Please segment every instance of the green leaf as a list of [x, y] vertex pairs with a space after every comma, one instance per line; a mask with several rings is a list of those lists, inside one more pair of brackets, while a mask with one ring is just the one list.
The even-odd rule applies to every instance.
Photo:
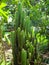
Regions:
[[2, 2], [0, 6], [0, 8], [5, 8], [3, 7], [7, 6], [7, 4]]
[[4, 37], [8, 45], [12, 44], [11, 43], [11, 42], [8, 36], [10, 34], [5, 34]]
[[1, 64], [1, 65], [5, 65], [5, 61], [4, 60]]
[[5, 12], [5, 10], [4, 12], [1, 8], [0, 10], [0, 12], [7, 20], [8, 17]]

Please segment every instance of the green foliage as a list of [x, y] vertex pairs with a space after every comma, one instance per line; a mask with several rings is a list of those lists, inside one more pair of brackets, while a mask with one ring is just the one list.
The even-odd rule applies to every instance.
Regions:
[[5, 33], [4, 38], [8, 45], [12, 44], [11, 43], [10, 39], [9, 39], [8, 35], [9, 35], [11, 34], [6, 34]]
[[7, 12], [2, 9], [7, 6], [7, 4], [3, 2], [0, 4], [0, 15], [3, 15], [3, 17], [7, 18], [7, 14], [6, 16]]
[[[4, 18], [3, 19], [1, 23], [2, 26], [4, 22], [7, 22], [8, 17], [11, 16], [13, 20], [12, 20], [11, 24], [12, 22], [12, 26], [14, 22], [14, 31], [11, 32], [11, 37], [11, 41], [9, 40], [10, 38], [7, 37], [7, 35], [5, 35], [5, 38], [7, 42], [12, 44], [13, 56], [14, 61], [14, 65], [18, 65], [20, 63], [22, 65], [30, 65], [30, 61], [33, 61], [34, 63], [34, 65], [38, 65], [37, 62], [39, 61], [40, 63], [41, 59], [40, 56], [37, 56], [41, 53], [42, 51], [42, 53], [46, 51], [48, 46], [48, 41], [49, 37], [47, 40], [47, 32], [46, 34], [47, 30], [47, 26], [49, 26], [49, 6], [48, 8], [49, 4], [48, 2], [49, 2], [48, 0], [45, 1], [43, 0], [38, 1], [40, 0], [7, 0], [9, 1], [5, 0], [1, 0], [3, 1], [0, 1], [0, 16]], [[4, 31], [3, 35], [3, 37], [5, 33]], [[6, 26], [5, 29], [7, 29]], [[3, 28], [2, 30], [4, 30]], [[4, 29], [4, 26], [3, 27]]]
[[[38, 31], [38, 29], [35, 26], [32, 26], [32, 22], [34, 24], [32, 21], [36, 21], [37, 25], [38, 25], [38, 27], [40, 27], [41, 30], [41, 23], [43, 19], [42, 18], [41, 14], [43, 13], [39, 9], [40, 8], [40, 4], [39, 3], [36, 3], [35, 5], [33, 5], [30, 3], [30, 1], [27, 1], [25, 2], [25, 1], [22, 1], [22, 3], [21, 2], [18, 2], [18, 4], [17, 4], [17, 10], [15, 14], [15, 33], [16, 33], [16, 38], [15, 39], [16, 39], [16, 41], [14, 45], [16, 44], [17, 50], [16, 51], [14, 51], [14, 53], [17, 51], [18, 54], [16, 55], [20, 57], [17, 57], [17, 58], [20, 58], [20, 59], [17, 59], [19, 63], [19, 60], [21, 60], [23, 65], [26, 65], [26, 61], [29, 62], [29, 60], [32, 60], [33, 61], [34, 60], [36, 65], [36, 61], [35, 60], [39, 61], [40, 62], [41, 60], [39, 61], [40, 58], [40, 56], [37, 55], [40, 53], [40, 51], [44, 52], [45, 49], [47, 45], [47, 40], [46, 38], [45, 35], [43, 35], [40, 33], [40, 31]], [[25, 7], [24, 6], [22, 6], [22, 4], [24, 5], [24, 3], [26, 3], [27, 2], [27, 4], [26, 4], [27, 7], [26, 7], [28, 9], [25, 11]], [[26, 49], [26, 53], [27, 53], [28, 58], [26, 58], [26, 56], [24, 50], [23, 50], [23, 48]], [[29, 10], [30, 11], [28, 16], [28, 11], [27, 10]], [[21, 52], [23, 50], [22, 55], [21, 55]], [[22, 57], [24, 57], [24, 60], [22, 61], [23, 58]], [[45, 26], [45, 23], [44, 23], [44, 26]], [[30, 59], [27, 61], [27, 59]], [[38, 21], [41, 21], [41, 22]], [[24, 54], [23, 54], [24, 51]], [[29, 9], [28, 8], [29, 7]], [[38, 11], [40, 11], [38, 12]], [[30, 15], [32, 15], [30, 16]], [[36, 16], [36, 15], [38, 15]], [[13, 47], [15, 49], [15, 48]], [[16, 56], [15, 57], [16, 58]], [[17, 63], [17, 64], [19, 64]], [[41, 3], [41, 2], [40, 2]], [[24, 7], [24, 8], [23, 7]], [[30, 9], [30, 10], [29, 9]], [[24, 10], [24, 11], [23, 10]], [[27, 14], [26, 13], [27, 13]], [[41, 20], [42, 19], [42, 20]], [[38, 22], [39, 22], [39, 23]], [[39, 24], [40, 24], [40, 25]], [[37, 29], [37, 30], [36, 29]], [[24, 55], [24, 56], [23, 55]], [[35, 55], [35, 56], [34, 56]], [[21, 57], [21, 58], [20, 58]], [[34, 58], [33, 58], [34, 57]], [[22, 59], [21, 59], [22, 58]], [[26, 60], [25, 60], [26, 59]], [[21, 62], [20, 62], [21, 63]], [[24, 64], [23, 63], [24, 63]]]

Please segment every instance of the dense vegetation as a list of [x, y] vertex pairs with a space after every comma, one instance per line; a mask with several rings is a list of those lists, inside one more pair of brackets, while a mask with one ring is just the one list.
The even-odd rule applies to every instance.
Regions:
[[[11, 64], [13, 61], [13, 65], [42, 65], [49, 64], [49, 54], [48, 55], [45, 59], [44, 55], [47, 53], [49, 53], [49, 4], [49, 0], [7, 0], [9, 1], [5, 0], [1, 0], [3, 1], [0, 1], [0, 58], [1, 56], [0, 65], [4, 64], [2, 65], [11, 65]], [[4, 43], [8, 43], [7, 44], [12, 46], [12, 52], [13, 56], [12, 62], [7, 62], [6, 61], [5, 52]]]

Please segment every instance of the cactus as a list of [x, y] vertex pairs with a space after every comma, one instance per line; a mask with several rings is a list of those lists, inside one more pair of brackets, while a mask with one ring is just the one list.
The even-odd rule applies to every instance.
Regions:
[[18, 63], [17, 60], [18, 62], [17, 57], [17, 53], [18, 53], [17, 49], [16, 40], [16, 35], [14, 30], [12, 33], [11, 31], [11, 39], [12, 47], [13, 55], [14, 65], [18, 64]]
[[32, 54], [30, 52], [29, 55], [29, 61], [31, 61]]
[[27, 59], [27, 65], [30, 65], [29, 59]]
[[21, 38], [20, 41], [20, 45], [22, 49], [25, 44], [25, 33], [23, 29], [20, 34]]
[[36, 64], [38, 63], [36, 59], [35, 58], [34, 65], [38, 65]]
[[27, 65], [27, 54], [26, 50], [22, 49], [21, 56], [21, 65]]
[[18, 44], [17, 42], [18, 49], [20, 46], [20, 37], [21, 39], [20, 35], [21, 29], [19, 26], [16, 32], [17, 40]]
[[[14, 65], [30, 65], [30, 62], [28, 61], [32, 61], [36, 58], [33, 58], [34, 53], [36, 55], [35, 51], [36, 53], [36, 44], [37, 42], [36, 37], [35, 33], [36, 34], [31, 23], [30, 17], [28, 16], [27, 16], [26, 12], [23, 7], [22, 4], [23, 4], [23, 0], [21, 4], [20, 0], [17, 5], [17, 10], [15, 14], [15, 28], [14, 33], [13, 31], [11, 35], [12, 41], [12, 45], [13, 53], [14, 61]], [[34, 43], [34, 44], [33, 45], [33, 43]], [[34, 55], [34, 57], [35, 57], [35, 56]]]
[[26, 16], [24, 20], [24, 27], [27, 33], [30, 32], [31, 24], [31, 22], [29, 16]]
[[19, 28], [22, 21], [21, 20], [22, 16], [21, 18], [22, 13], [21, 15], [22, 11], [22, 7], [21, 2], [18, 3], [18, 7], [17, 10], [19, 10], [15, 12], [15, 30], [16, 28], [17, 30], [18, 26]]

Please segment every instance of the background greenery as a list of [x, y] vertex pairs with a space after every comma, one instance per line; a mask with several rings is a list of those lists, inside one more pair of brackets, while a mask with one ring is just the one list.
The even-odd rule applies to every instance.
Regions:
[[[20, 44], [20, 48], [22, 48], [21, 50], [22, 50], [20, 53], [22, 53], [21, 57], [22, 62], [22, 64], [24, 65], [26, 65], [25, 63], [23, 64], [23, 61], [24, 62], [28, 61], [23, 60], [22, 56], [23, 58], [24, 56], [26, 60], [26, 58], [28, 55], [26, 53], [27, 51], [28, 54], [32, 53], [32, 55], [33, 57], [35, 52], [35, 57], [33, 58], [34, 64], [35, 65], [35, 63], [37, 65], [36, 62], [37, 64], [37, 60], [38, 62], [40, 58], [41, 59], [43, 59], [39, 57], [38, 59], [38, 56], [40, 54], [47, 53], [49, 50], [49, 0], [7, 0], [9, 1], [5, 0], [0, 0], [0, 29], [1, 27], [0, 32], [0, 39], [3, 38], [5, 39], [8, 44], [8, 46], [9, 44], [10, 46], [12, 41], [13, 58], [14, 56], [15, 61], [14, 59], [14, 62], [17, 63], [16, 60], [18, 59], [15, 59], [16, 57], [15, 58], [16, 51], [18, 50], [19, 53], [18, 47], [17, 50], [16, 50], [14, 51], [13, 49], [16, 49], [15, 45], [14, 46], [15, 40], [13, 43], [14, 38], [16, 40], [14, 35], [19, 35], [15, 37], [18, 37], [18, 41], [20, 41], [18, 43]], [[47, 63], [49, 63], [49, 60], [47, 61], [42, 60], [43, 61]], [[23, 56], [23, 51], [24, 51], [25, 55]], [[16, 33], [13, 32], [14, 30], [15, 32]], [[40, 59], [40, 62], [42, 61]], [[1, 40], [0, 43], [2, 42]], [[30, 56], [29, 59], [30, 61]], [[13, 37], [11, 37], [12, 35]], [[10, 39], [12, 38], [12, 40]], [[37, 54], [37, 58], [36, 56]], [[22, 44], [23, 43], [25, 44]]]

